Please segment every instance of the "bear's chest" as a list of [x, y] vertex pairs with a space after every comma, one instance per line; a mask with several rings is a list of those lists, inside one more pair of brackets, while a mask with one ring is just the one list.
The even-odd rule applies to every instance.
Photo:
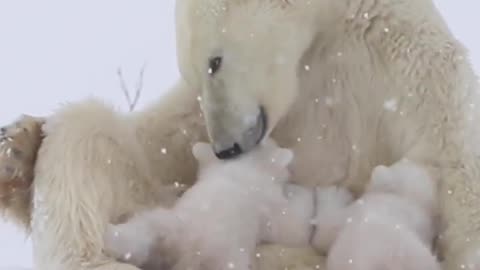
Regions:
[[298, 144], [292, 148], [296, 155], [291, 167], [292, 175], [291, 180], [296, 183], [309, 186], [328, 185], [341, 182], [348, 177], [349, 165], [349, 153], [341, 143], [328, 144], [327, 142], [315, 141], [313, 144], [307, 145], [308, 141], [303, 144]]
[[341, 183], [350, 178], [359, 175], [357, 166], [369, 150], [362, 142], [355, 142], [350, 136], [352, 133], [343, 129], [338, 122], [326, 117], [322, 119], [318, 118], [314, 120], [317, 124], [314, 126], [305, 126], [301, 127], [297, 126], [298, 122], [282, 122], [271, 136], [282, 146], [290, 148], [294, 151], [295, 156], [290, 168], [292, 172], [291, 181], [302, 185], [311, 186], [319, 186]]
[[[384, 149], [383, 144], [376, 136], [378, 119], [382, 115], [376, 110], [355, 110], [349, 99], [345, 98], [336, 98], [337, 102], [326, 106], [317, 104], [315, 100], [297, 102], [304, 105], [294, 107], [290, 114], [278, 124], [271, 136], [282, 146], [290, 148], [294, 151], [295, 156], [291, 166], [292, 174], [292, 181], [302, 185], [313, 186], [321, 186], [335, 184], [345, 184], [356, 191], [360, 191], [368, 179], [372, 168], [376, 165], [379, 155], [385, 155], [378, 149]], [[327, 94], [318, 94], [319, 100], [329, 100]]]

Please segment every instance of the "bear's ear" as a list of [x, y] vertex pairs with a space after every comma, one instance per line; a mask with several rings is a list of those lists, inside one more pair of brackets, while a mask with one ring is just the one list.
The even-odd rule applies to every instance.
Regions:
[[285, 167], [289, 165], [293, 159], [294, 155], [292, 150], [285, 148], [279, 148], [274, 151], [272, 158], [273, 159], [275, 163], [279, 164], [281, 166], [285, 166]]
[[214, 160], [216, 160], [216, 156], [214, 155], [213, 150], [210, 144], [201, 142], [199, 142], [193, 145], [192, 152], [193, 156], [195, 157], [198, 162], [204, 164], [204, 163], [208, 163]]

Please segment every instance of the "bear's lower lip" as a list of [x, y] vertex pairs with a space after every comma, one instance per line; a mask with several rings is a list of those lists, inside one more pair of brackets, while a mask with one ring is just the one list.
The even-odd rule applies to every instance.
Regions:
[[259, 137], [256, 142], [257, 146], [263, 140], [266, 134], [266, 132], [268, 128], [268, 119], [265, 110], [264, 106], [260, 106], [260, 112], [257, 120], [261, 126], [261, 131]]

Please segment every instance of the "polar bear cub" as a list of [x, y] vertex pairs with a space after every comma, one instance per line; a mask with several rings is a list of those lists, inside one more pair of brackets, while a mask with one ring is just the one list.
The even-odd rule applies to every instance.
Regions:
[[313, 191], [292, 185], [288, 185], [289, 173], [287, 168], [293, 157], [292, 151], [278, 147], [273, 141], [267, 141], [255, 150], [234, 160], [220, 160], [216, 158], [209, 144], [197, 143], [193, 148], [193, 154], [199, 163], [198, 179], [194, 186], [185, 192], [171, 209], [159, 208], [136, 215], [125, 224], [111, 225], [107, 230], [105, 238], [106, 251], [120, 260], [129, 262], [145, 269], [206, 269], [210, 270], [239, 269], [251, 269], [255, 258], [255, 247], [260, 242], [272, 242], [290, 245], [307, 245], [312, 230], [311, 221], [313, 210]]
[[437, 202], [436, 195], [436, 186], [432, 177], [422, 168], [407, 160], [403, 160], [390, 167], [379, 166], [374, 169], [371, 181], [364, 195], [352, 204], [345, 206], [347, 199], [346, 191], [339, 188], [329, 188], [318, 191], [319, 209], [317, 219], [317, 232], [314, 243], [319, 248], [324, 251], [328, 250], [327, 269], [332, 270], [369, 270], [374, 269], [417, 270], [440, 270], [440, 266], [431, 250], [436, 230], [435, 222]]

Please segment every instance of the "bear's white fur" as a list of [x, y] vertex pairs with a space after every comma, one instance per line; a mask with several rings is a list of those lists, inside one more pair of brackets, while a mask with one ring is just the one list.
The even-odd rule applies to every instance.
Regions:
[[[342, 184], [360, 195], [373, 168], [380, 164], [389, 165], [405, 157], [426, 168], [440, 184], [439, 196], [444, 230], [441, 235], [440, 248], [447, 269], [456, 269], [477, 258], [475, 253], [480, 246], [480, 229], [479, 162], [477, 158], [478, 122], [478, 85], [465, 50], [450, 32], [431, 0], [292, 0], [177, 0], [177, 33], [179, 62], [182, 78], [170, 93], [152, 106], [132, 115], [122, 115], [94, 100], [66, 106], [47, 119], [44, 139], [38, 154], [35, 170], [32, 226], [35, 258], [39, 270], [73, 269], [138, 269], [130, 265], [121, 264], [104, 255], [102, 237], [107, 224], [133, 212], [159, 204], [161, 185], [177, 182], [191, 184], [197, 169], [190, 151], [192, 142], [207, 140], [207, 133], [216, 149], [222, 149], [237, 138], [251, 149], [252, 137], [242, 137], [262, 107], [268, 120], [267, 131], [281, 146], [293, 149], [296, 158], [292, 165], [292, 180], [304, 185]], [[264, 255], [260, 264], [265, 269], [300, 267], [323, 260], [306, 249], [297, 250], [263, 246], [268, 253], [282, 250], [282, 256]], [[202, 98], [202, 114], [197, 101], [199, 94]], [[27, 212], [32, 209], [25, 207], [19, 210]], [[211, 57], [221, 57], [221, 62]]]
[[116, 258], [136, 265], [145, 269], [208, 269], [212, 270], [235, 269], [249, 270], [254, 265], [256, 253], [256, 245], [261, 242], [277, 243], [293, 246], [308, 246], [313, 228], [311, 221], [314, 214], [313, 190], [300, 187], [286, 188], [289, 177], [287, 166], [294, 156], [290, 150], [279, 148], [273, 141], [269, 141], [247, 155], [232, 161], [221, 161], [216, 158], [209, 144], [199, 143], [193, 146], [193, 154], [200, 164], [198, 178], [194, 186], [185, 192], [172, 209], [158, 208], [138, 214], [126, 223], [109, 226], [105, 238], [105, 249]]
[[418, 269], [433, 270], [440, 270], [440, 266], [431, 250], [437, 230], [437, 215], [436, 184], [424, 169], [406, 160], [402, 160], [389, 167], [379, 166], [374, 169], [371, 182], [366, 192], [353, 204], [345, 205], [349, 198], [345, 190], [334, 187], [321, 190], [317, 193], [319, 205], [317, 219], [317, 233], [314, 238], [313, 244], [320, 249], [328, 252], [327, 269], [332, 270], [348, 270], [391, 269], [414, 270]]

